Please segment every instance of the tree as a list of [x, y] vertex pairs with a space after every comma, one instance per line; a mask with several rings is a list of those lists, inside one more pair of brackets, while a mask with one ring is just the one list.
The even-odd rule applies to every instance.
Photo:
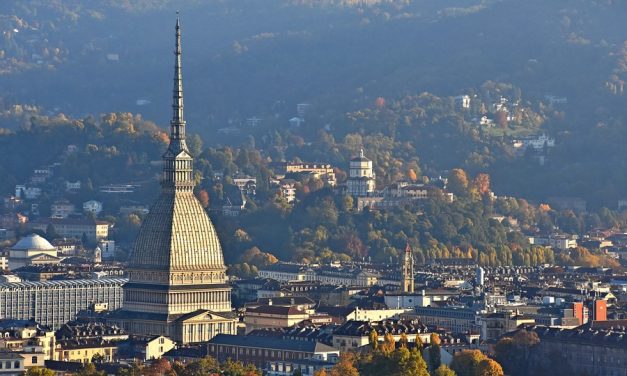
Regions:
[[153, 361], [150, 365], [142, 370], [142, 376], [158, 376], [170, 374], [173, 369], [172, 365], [166, 358], [162, 358]]
[[322, 368], [314, 372], [314, 376], [328, 376], [325, 368]]
[[447, 190], [454, 194], [458, 196], [466, 196], [468, 192], [468, 187], [469, 183], [468, 178], [466, 172], [462, 169], [457, 168], [451, 170], [448, 176]]
[[503, 370], [499, 363], [491, 359], [485, 359], [480, 361], [477, 367], [476, 376], [504, 376]]
[[330, 372], [330, 376], [359, 376], [359, 373], [357, 369], [354, 364], [355, 362], [355, 356], [351, 353], [341, 353], [339, 362], [334, 365]]
[[203, 143], [202, 139], [199, 135], [195, 134], [187, 137], [187, 144], [192, 155], [192, 156], [199, 157], [202, 152]]
[[407, 348], [408, 346], [408, 342], [409, 342], [406, 334], [404, 333], [402, 333], [400, 337], [399, 342], [400, 346], [403, 347]]
[[220, 374], [227, 376], [261, 376], [261, 372], [252, 365], [250, 364], [245, 366], [242, 362], [237, 361], [233, 361], [229, 359], [221, 365], [221, 370]]
[[399, 353], [409, 353], [406, 355], [400, 356], [399, 362], [400, 368], [400, 375], [415, 376], [429, 376], [427, 365], [417, 348], [415, 348], [410, 351], [406, 350], [408, 349], [404, 347], [398, 350]]
[[203, 208], [207, 209], [208, 208], [210, 203], [209, 199], [209, 195], [207, 191], [203, 189], [200, 189], [202, 190], [197, 191], [196, 196]]
[[49, 223], [46, 228], [45, 235], [46, 239], [50, 240], [51, 241], [59, 237], [60, 237], [56, 231], [56, 230], [53, 224]]
[[93, 363], [87, 363], [81, 370], [76, 373], [77, 376], [106, 376], [106, 372], [102, 371], [98, 371]]
[[495, 123], [499, 125], [502, 128], [506, 128], [508, 124], [508, 114], [506, 111], [501, 110], [497, 111], [496, 111], [494, 115], [495, 119]]
[[416, 172], [414, 169], [410, 168], [409, 168], [407, 172], [407, 177], [413, 182], [417, 181], [418, 177]]
[[434, 376], [456, 376], [456, 373], [446, 365], [442, 364], [435, 370]]
[[377, 330], [372, 330], [369, 334], [369, 343], [373, 351], [376, 351], [378, 348], [379, 343], [378, 342], [378, 335], [376, 331]]
[[418, 350], [422, 350], [423, 346], [423, 342], [421, 336], [420, 338], [420, 334], [417, 334], [416, 337], [415, 341], [415, 345]]
[[459, 376], [476, 376], [476, 371], [479, 363], [487, 357], [478, 350], [464, 350], [464, 351], [457, 353], [454, 357], [451, 363], [450, 368]]
[[540, 339], [534, 331], [520, 330], [511, 338], [506, 336], [497, 342], [495, 349], [495, 356], [497, 361], [501, 364], [508, 374], [517, 375], [524, 375], [528, 374], [530, 361], [531, 351], [536, 345], [540, 343]]
[[440, 343], [441, 343], [439, 335], [436, 333], [431, 333], [430, 337], [429, 356], [429, 367], [432, 372], [436, 370], [440, 366], [441, 362], [441, 350]]
[[28, 369], [25, 374], [25, 376], [53, 376], [55, 375], [54, 371], [50, 370], [51, 369], [37, 367], [33, 367], [33, 368]]
[[393, 337], [390, 333], [386, 333], [384, 336], [384, 340], [382, 345], [380, 346], [381, 350], [385, 355], [389, 355], [390, 354], [395, 350], [395, 341]]
[[293, 371], [292, 376], [303, 376], [302, 372], [300, 368], [297, 368]]
[[205, 376], [210, 374], [220, 372], [220, 366], [216, 359], [212, 357], [208, 356], [200, 360], [192, 362], [186, 365], [182, 371], [176, 373], [180, 376]]
[[484, 195], [490, 192], [490, 177], [489, 175], [484, 173], [479, 173], [473, 180], [473, 184], [474, 188], [476, 188], [479, 194]]

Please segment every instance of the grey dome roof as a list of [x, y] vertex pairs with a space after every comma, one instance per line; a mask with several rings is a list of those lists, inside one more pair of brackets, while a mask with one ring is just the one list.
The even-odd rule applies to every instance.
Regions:
[[130, 269], [153, 269], [165, 271], [188, 271], [225, 270], [222, 249], [216, 231], [209, 217], [192, 192], [163, 193], [159, 199], [153, 204], [140, 229], [130, 260]]
[[46, 239], [36, 234], [31, 234], [19, 240], [11, 249], [16, 250], [49, 250], [56, 248], [50, 244]]

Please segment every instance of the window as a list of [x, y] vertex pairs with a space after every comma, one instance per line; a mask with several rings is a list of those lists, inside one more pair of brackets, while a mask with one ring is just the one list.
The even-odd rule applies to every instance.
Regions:
[[32, 364], [37, 364], [38, 362], [38, 358], [35, 356], [33, 356], [31, 360]]
[[20, 367], [20, 363], [19, 361], [15, 361], [14, 364], [14, 368], [19, 369]]
[[10, 369], [11, 367], [11, 363], [10, 361], [6, 361], [5, 363], [5, 367], [6, 369]]

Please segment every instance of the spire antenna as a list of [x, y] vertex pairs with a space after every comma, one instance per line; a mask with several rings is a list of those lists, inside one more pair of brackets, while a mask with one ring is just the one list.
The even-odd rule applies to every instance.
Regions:
[[185, 126], [184, 113], [183, 94], [182, 71], [182, 61], [181, 32], [179, 11], [177, 11], [177, 18], [175, 30], [175, 66], [173, 92], [173, 117], [171, 123], [171, 139], [176, 140], [185, 140]]
[[170, 125], [171, 131], [169, 148], [163, 156], [164, 162], [163, 180], [162, 184], [164, 191], [171, 192], [192, 192], [194, 186], [193, 163], [193, 159], [186, 144], [185, 135], [186, 123], [184, 119], [184, 115], [182, 73], [182, 59], [181, 36], [180, 20], [177, 14], [175, 33], [175, 51], [174, 49], [175, 60], [173, 86], [173, 104], [172, 102], [173, 115]]

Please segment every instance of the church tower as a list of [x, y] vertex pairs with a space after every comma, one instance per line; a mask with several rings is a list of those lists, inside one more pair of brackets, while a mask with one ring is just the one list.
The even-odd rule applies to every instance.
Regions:
[[414, 293], [414, 260], [413, 253], [408, 242], [406, 246], [403, 262], [402, 279], [402, 293]]
[[128, 268], [129, 281], [124, 287], [124, 299], [123, 308], [112, 315], [113, 321], [118, 321], [129, 333], [144, 335], [164, 335], [181, 343], [205, 342], [220, 333], [236, 334], [236, 321], [231, 312], [231, 298], [221, 246], [214, 227], [206, 212], [194, 195], [193, 158], [186, 144], [183, 96], [181, 34], [180, 22], [177, 17], [176, 27], [175, 58], [173, 98], [173, 115], [170, 125], [170, 143], [162, 158], [164, 163], [161, 195], [152, 206], [141, 227], [132, 252]]

